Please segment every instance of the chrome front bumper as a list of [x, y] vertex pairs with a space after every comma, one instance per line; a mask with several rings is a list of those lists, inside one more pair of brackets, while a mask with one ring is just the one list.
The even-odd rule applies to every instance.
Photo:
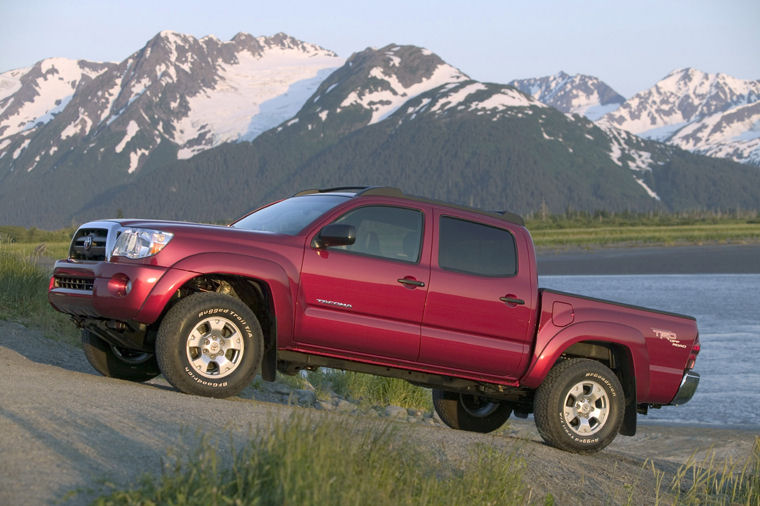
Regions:
[[669, 405], [681, 405], [687, 403], [693, 396], [699, 383], [700, 376], [697, 372], [689, 371], [684, 376], [680, 386], [675, 396]]

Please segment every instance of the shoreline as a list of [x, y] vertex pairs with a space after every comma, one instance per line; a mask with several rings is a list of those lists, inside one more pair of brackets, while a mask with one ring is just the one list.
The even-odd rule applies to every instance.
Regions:
[[542, 250], [537, 251], [538, 274], [542, 276], [549, 275], [615, 275], [638, 274], [760, 274], [760, 244], [737, 244], [715, 245], [706, 245], [635, 247], [605, 248], [584, 249], [576, 248], [558, 251]]

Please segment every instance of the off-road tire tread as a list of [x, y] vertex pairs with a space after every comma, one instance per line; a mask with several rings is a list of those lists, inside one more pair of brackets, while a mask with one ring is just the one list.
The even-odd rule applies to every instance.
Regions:
[[468, 413], [461, 407], [459, 402], [460, 394], [455, 392], [433, 389], [433, 402], [436, 413], [446, 425], [454, 429], [482, 433], [487, 433], [492, 432], [498, 429], [504, 424], [511, 414], [511, 407], [505, 403], [501, 403], [500, 407], [493, 413], [483, 418], [474, 417]]
[[[166, 314], [160, 325], [156, 341], [156, 356], [160, 370], [168, 382], [183, 393], [221, 398], [230, 397], [236, 395], [251, 383], [259, 369], [263, 354], [263, 334], [258, 320], [252, 310], [237, 298], [213, 292], [203, 292], [190, 295], [176, 303]], [[242, 360], [249, 364], [242, 364], [227, 378], [228, 386], [222, 387], [209, 387], [196, 382], [185, 373], [183, 358], [177, 359], [177, 352], [184, 358], [186, 342], [186, 335], [178, 335], [186, 322], [198, 312], [214, 306], [231, 309], [249, 322], [253, 335], [253, 342], [246, 341]]]
[[[534, 399], [534, 414], [535, 424], [541, 437], [550, 445], [569, 452], [580, 454], [591, 454], [596, 453], [611, 443], [617, 435], [624, 418], [625, 401], [622, 386], [614, 372], [601, 363], [595, 360], [579, 358], [580, 359], [564, 359], [555, 364], [537, 390]], [[599, 443], [593, 445], [574, 442], [566, 435], [557, 419], [553, 406], [557, 407], [560, 401], [556, 396], [563, 396], [565, 392], [559, 391], [557, 385], [568, 377], [589, 371], [602, 374], [609, 379], [618, 393], [615, 397], [610, 398], [611, 412], [602, 431], [605, 435], [601, 437]]]
[[140, 364], [131, 364], [123, 361], [115, 355], [109, 344], [88, 330], [81, 330], [81, 340], [84, 353], [88, 361], [96, 371], [106, 377], [138, 382], [145, 382], [161, 374], [155, 355]]

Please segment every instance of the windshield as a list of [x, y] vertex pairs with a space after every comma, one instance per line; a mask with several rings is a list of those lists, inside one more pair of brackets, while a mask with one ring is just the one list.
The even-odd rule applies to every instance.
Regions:
[[312, 194], [287, 199], [261, 209], [232, 224], [231, 227], [254, 231], [290, 235], [296, 235], [319, 217], [331, 209], [346, 201], [349, 196], [341, 195]]

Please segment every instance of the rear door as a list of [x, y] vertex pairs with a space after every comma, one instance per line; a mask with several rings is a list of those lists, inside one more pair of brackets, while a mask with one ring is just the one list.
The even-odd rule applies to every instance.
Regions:
[[405, 206], [379, 204], [356, 207], [331, 222], [353, 225], [357, 231], [354, 245], [323, 249], [309, 248], [306, 252], [302, 269], [299, 302], [302, 306], [297, 316], [297, 341], [300, 346], [338, 354], [410, 361], [416, 360], [419, 352], [421, 322], [430, 274], [429, 263], [432, 233], [428, 224], [430, 210], [425, 206]]
[[485, 376], [517, 378], [522, 371], [531, 344], [532, 296], [532, 288], [529, 262], [519, 262], [517, 241], [506, 223], [487, 218], [485, 222], [442, 212], [436, 214], [435, 248], [433, 255], [428, 297], [423, 319], [420, 355], [420, 362], [432, 366]]

